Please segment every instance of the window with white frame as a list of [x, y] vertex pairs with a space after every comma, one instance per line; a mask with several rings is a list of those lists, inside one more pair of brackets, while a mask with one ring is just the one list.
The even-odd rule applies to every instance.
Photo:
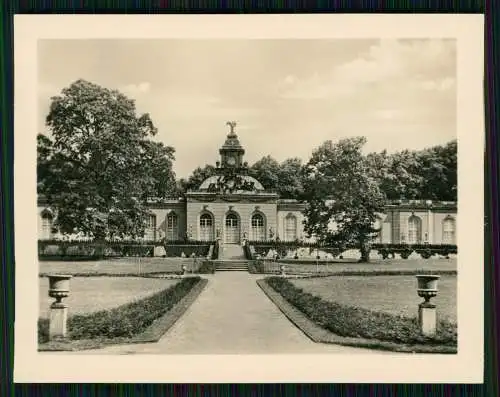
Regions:
[[251, 239], [255, 241], [260, 241], [265, 240], [265, 230], [264, 219], [262, 215], [258, 213], [253, 215], [251, 221], [252, 231], [252, 235]]
[[50, 239], [52, 238], [53, 216], [48, 212], [44, 212], [43, 214], [42, 212], [41, 227], [41, 234], [40, 238], [45, 240]]
[[147, 240], [155, 240], [156, 224], [156, 215], [152, 214], [150, 214], [147, 218], [144, 239]]
[[213, 241], [214, 239], [214, 230], [213, 219], [211, 215], [207, 213], [205, 213], [200, 216], [200, 240], [205, 241]]
[[455, 219], [451, 217], [448, 217], [443, 220], [443, 244], [455, 244], [455, 240], [456, 226]]
[[296, 240], [297, 236], [297, 220], [296, 216], [292, 214], [288, 214], [285, 218], [285, 231], [284, 229], [285, 234], [284, 239], [285, 237], [285, 241], [291, 241]]
[[177, 240], [179, 239], [178, 230], [178, 218], [176, 214], [177, 213], [172, 212], [167, 215], [166, 224], [167, 222], [166, 229], [166, 239], [172, 241]]
[[408, 243], [411, 244], [417, 244], [421, 242], [421, 237], [422, 233], [421, 226], [421, 220], [418, 216], [412, 215], [408, 220]]

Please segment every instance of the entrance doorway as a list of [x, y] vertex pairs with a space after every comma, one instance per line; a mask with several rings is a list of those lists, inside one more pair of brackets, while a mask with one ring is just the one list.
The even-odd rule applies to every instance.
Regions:
[[240, 233], [239, 220], [236, 214], [231, 213], [226, 216], [225, 227], [225, 237], [224, 242], [230, 244], [234, 244], [239, 243], [240, 239]]

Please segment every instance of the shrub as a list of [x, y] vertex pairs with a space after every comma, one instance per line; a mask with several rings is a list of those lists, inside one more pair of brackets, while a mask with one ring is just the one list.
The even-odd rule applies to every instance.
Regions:
[[49, 319], [47, 318], [39, 318], [38, 321], [38, 343], [44, 343], [48, 342], [49, 338]]
[[290, 281], [280, 277], [270, 277], [266, 279], [268, 284], [294, 306], [306, 315], [310, 320], [324, 328], [338, 335], [348, 337], [358, 337], [405, 344], [450, 345], [457, 345], [457, 332], [455, 324], [445, 321], [439, 321], [437, 328], [437, 334], [433, 337], [428, 337], [421, 334], [417, 319], [355, 307], [346, 306], [323, 300], [294, 286]]
[[[89, 314], [79, 315], [74, 315], [68, 319], [69, 338], [74, 340], [83, 339], [130, 337], [141, 333], [157, 319], [165, 314], [177, 303], [201, 280], [200, 277], [190, 277], [183, 279], [178, 283], [169, 288], [159, 292], [149, 297], [123, 305], [114, 309], [104, 310]], [[48, 341], [48, 319], [39, 319], [38, 324], [38, 340], [42, 343]]]
[[197, 272], [200, 274], [214, 274], [215, 272], [215, 266], [213, 262], [211, 261], [203, 261], [201, 265], [199, 267]]
[[426, 248], [424, 249], [417, 249], [416, 252], [421, 255], [422, 258], [424, 259], [428, 259], [434, 254], [430, 248]]
[[259, 260], [256, 260], [249, 262], [248, 269], [250, 274], [261, 274], [265, 272], [264, 268], [264, 264], [263, 261]]
[[382, 256], [383, 259], [387, 259], [388, 258], [390, 253], [388, 249], [386, 248], [380, 248], [382, 249], [378, 249], [378, 254]]
[[196, 243], [198, 244], [174, 244], [168, 243], [165, 247], [166, 253], [168, 257], [181, 257], [183, 252], [187, 257], [193, 254], [199, 257], [207, 257], [210, 247], [209, 243], [202, 244]]

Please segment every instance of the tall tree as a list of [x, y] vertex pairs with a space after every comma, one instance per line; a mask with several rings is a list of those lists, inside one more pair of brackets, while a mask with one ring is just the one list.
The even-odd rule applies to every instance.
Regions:
[[298, 198], [302, 194], [303, 188], [303, 166], [300, 158], [289, 158], [280, 163], [268, 154], [256, 162], [249, 168], [249, 174], [261, 182], [265, 189], [274, 190], [279, 194], [281, 198]]
[[134, 102], [116, 90], [110, 90], [84, 80], [79, 80], [62, 90], [60, 95], [53, 97], [46, 121], [50, 137], [38, 136], [38, 188], [40, 193], [45, 195], [50, 205], [56, 212], [55, 225], [62, 233], [81, 233], [99, 239], [129, 235], [133, 237], [143, 236], [145, 228], [145, 219], [148, 213], [146, 203], [149, 197], [166, 197], [175, 187], [172, 165], [174, 158], [174, 149], [151, 140], [157, 130], [148, 114], [137, 115]]
[[419, 165], [419, 173], [422, 179], [420, 197], [434, 200], [457, 201], [457, 141], [453, 140], [445, 145], [436, 146], [423, 150], [418, 153]]
[[262, 184], [265, 189], [273, 190], [277, 190], [279, 180], [280, 164], [272, 156], [268, 155], [255, 162], [249, 169], [249, 174], [256, 179]]
[[211, 165], [207, 164], [203, 167], [197, 167], [189, 177], [188, 179], [181, 178], [178, 183], [179, 190], [183, 193], [188, 190], [193, 189], [198, 189], [202, 182], [208, 178], [212, 176], [216, 175], [216, 168]]
[[440, 145], [417, 151], [405, 150], [388, 155], [386, 151], [379, 153], [370, 153], [367, 157], [370, 173], [378, 182], [382, 191], [386, 194], [388, 199], [426, 199], [455, 201], [457, 197], [457, 143], [455, 139], [445, 145]]
[[288, 158], [280, 164], [278, 175], [278, 184], [276, 189], [278, 192], [281, 198], [290, 199], [300, 199], [303, 193], [304, 188], [303, 184], [304, 172], [302, 161], [298, 158]]
[[373, 226], [377, 218], [377, 213], [382, 212], [385, 202], [385, 196], [381, 191], [378, 183], [369, 171], [369, 163], [361, 151], [366, 141], [365, 137], [357, 137], [342, 140], [335, 144], [330, 141], [326, 142], [314, 151], [310, 160], [305, 167], [306, 179], [304, 186], [304, 200], [306, 204], [305, 217], [305, 231], [309, 236], [314, 235], [321, 242], [331, 245], [344, 246], [348, 244], [355, 244], [360, 248], [362, 262], [368, 262], [372, 239], [377, 230]]
[[378, 153], [371, 153], [367, 155], [367, 159], [369, 167], [368, 171], [377, 181], [381, 189], [386, 195], [388, 199], [415, 199], [420, 197], [422, 182], [422, 177], [419, 172], [420, 168], [418, 152], [406, 150], [389, 155], [385, 151]]

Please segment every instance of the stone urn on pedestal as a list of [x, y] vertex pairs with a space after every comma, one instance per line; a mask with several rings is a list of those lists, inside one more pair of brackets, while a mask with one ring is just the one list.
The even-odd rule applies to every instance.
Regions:
[[48, 296], [57, 300], [51, 304], [50, 309], [49, 336], [51, 340], [59, 338], [65, 338], [67, 335], [67, 320], [68, 308], [66, 304], [62, 302], [62, 299], [68, 297], [70, 289], [69, 286], [72, 275], [49, 275], [49, 289]]
[[421, 333], [427, 336], [434, 336], [436, 332], [437, 321], [436, 310], [436, 305], [430, 302], [430, 299], [438, 295], [438, 282], [440, 278], [440, 275], [424, 274], [418, 274], [416, 276], [418, 283], [417, 292], [420, 297], [424, 298], [424, 302], [419, 304], [418, 313], [418, 317]]
[[283, 276], [283, 278], [286, 274], [286, 266], [282, 264], [280, 267], [281, 276]]

